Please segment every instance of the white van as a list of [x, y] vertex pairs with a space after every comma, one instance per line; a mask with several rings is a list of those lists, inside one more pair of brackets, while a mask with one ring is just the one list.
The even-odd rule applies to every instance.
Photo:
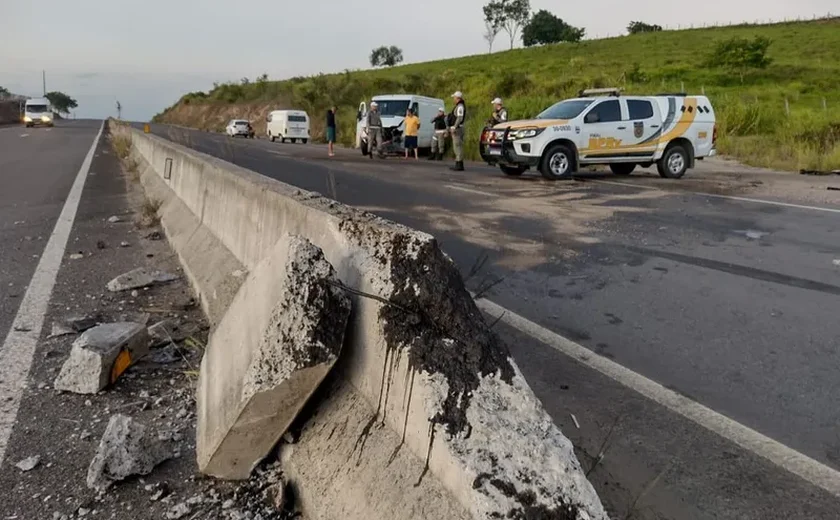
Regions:
[[[377, 101], [384, 129], [399, 127], [403, 132], [402, 124], [407, 110], [411, 108], [419, 118], [421, 124], [418, 134], [418, 148], [430, 148], [434, 131], [431, 121], [437, 114], [439, 109], [445, 107], [444, 100], [417, 95], [401, 94], [399, 95], [382, 95], [374, 96], [371, 101]], [[360, 103], [357, 118], [356, 147], [360, 149], [364, 132], [365, 121], [370, 101]]]
[[26, 100], [24, 110], [24, 122], [26, 127], [31, 127], [37, 125], [43, 125], [51, 127], [54, 125], [54, 115], [49, 100], [45, 98], [34, 98]]
[[305, 111], [293, 110], [276, 110], [269, 113], [266, 119], [266, 130], [267, 136], [273, 143], [277, 138], [284, 142], [288, 139], [294, 143], [300, 141], [304, 144], [308, 142], [310, 135], [310, 119], [308, 115]]

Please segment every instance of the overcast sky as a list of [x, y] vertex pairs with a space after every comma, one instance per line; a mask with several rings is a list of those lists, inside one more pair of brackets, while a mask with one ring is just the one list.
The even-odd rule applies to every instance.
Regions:
[[[268, 73], [272, 79], [366, 67], [369, 51], [380, 44], [401, 46], [407, 63], [485, 52], [481, 6], [488, 0], [401, 0], [386, 2], [347, 0], [250, 0], [238, 2], [215, 0], [0, 0], [0, 85], [23, 95], [41, 95], [41, 69], [47, 70], [47, 90], [62, 90], [79, 100], [77, 116], [102, 118], [115, 114], [115, 100], [121, 100], [124, 118], [144, 121], [178, 99], [184, 92], [210, 89], [214, 81], [236, 80]], [[838, 12], [837, 0], [709, 0], [691, 5], [671, 0], [572, 2], [553, 0], [531, 0], [532, 9], [549, 9], [572, 25], [586, 27], [587, 38], [621, 34], [630, 20], [641, 20], [669, 27], [827, 15], [832, 7]], [[495, 48], [507, 48], [506, 35], [501, 34]]]

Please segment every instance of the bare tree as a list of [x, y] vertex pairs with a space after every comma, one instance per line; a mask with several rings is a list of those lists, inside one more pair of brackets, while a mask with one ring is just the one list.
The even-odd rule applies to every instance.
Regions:
[[493, 0], [484, 6], [485, 23], [506, 31], [510, 39], [510, 47], [512, 50], [521, 29], [529, 21], [530, 15], [530, 4], [529, 0]]
[[492, 53], [493, 44], [498, 34], [501, 30], [501, 22], [502, 18], [498, 2], [491, 2], [491, 3], [483, 7], [485, 27], [485, 31], [483, 37], [488, 44], [489, 48], [489, 53]]

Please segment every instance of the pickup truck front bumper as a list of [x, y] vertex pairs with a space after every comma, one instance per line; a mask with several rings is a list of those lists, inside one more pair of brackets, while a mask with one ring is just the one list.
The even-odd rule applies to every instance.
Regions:
[[[494, 139], [489, 138], [491, 130], [485, 129], [482, 134], [479, 146], [480, 155], [483, 161], [491, 165], [523, 166], [533, 168], [538, 166], [540, 162], [540, 156], [528, 156], [518, 153], [513, 141], [507, 139], [508, 134], [507, 129], [501, 136], [501, 140], [498, 139], [499, 133], [497, 130]], [[530, 143], [526, 141], [521, 144], [528, 147]]]

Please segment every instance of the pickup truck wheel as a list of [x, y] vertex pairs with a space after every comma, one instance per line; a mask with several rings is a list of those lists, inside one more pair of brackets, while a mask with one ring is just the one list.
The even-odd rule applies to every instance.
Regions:
[[633, 172], [636, 167], [636, 164], [626, 163], [613, 163], [615, 164], [610, 164], [610, 168], [613, 173], [617, 175], [622, 175], [624, 176], [629, 175]]
[[503, 173], [509, 176], [520, 176], [526, 171], [526, 167], [516, 166], [512, 166], [500, 165], [500, 168]]
[[664, 178], [679, 179], [685, 174], [689, 163], [688, 155], [684, 147], [677, 145], [673, 145], [667, 149], [662, 157], [657, 163], [657, 168], [660, 176]]
[[543, 177], [549, 180], [571, 179], [574, 168], [574, 154], [568, 146], [563, 144], [558, 144], [551, 147], [545, 154], [542, 160], [540, 170]]

